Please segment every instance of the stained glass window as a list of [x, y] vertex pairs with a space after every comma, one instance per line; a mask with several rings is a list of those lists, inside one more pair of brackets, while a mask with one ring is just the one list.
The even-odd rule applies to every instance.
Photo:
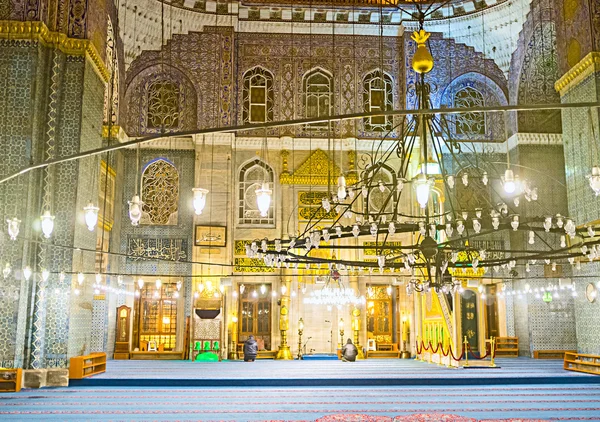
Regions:
[[[461, 113], [456, 116], [456, 134], [469, 136], [478, 135], [485, 135], [485, 115], [482, 113]], [[483, 95], [475, 89], [470, 87], [465, 87], [456, 93], [454, 99], [454, 108], [465, 108], [482, 107], [485, 105]]]
[[163, 159], [159, 159], [146, 166], [142, 174], [142, 199], [143, 203], [141, 224], [164, 225], [173, 225], [177, 224], [179, 192], [179, 175], [174, 165]]
[[272, 200], [272, 205], [274, 202], [274, 195], [273, 172], [272, 168], [258, 158], [242, 166], [239, 174], [238, 203], [238, 222], [241, 224], [274, 224], [274, 206], [270, 206], [267, 217], [262, 217], [258, 206], [255, 191], [261, 187], [264, 181], [268, 184], [269, 188], [273, 191]]
[[256, 67], [244, 73], [243, 82], [243, 123], [261, 123], [273, 120], [273, 100], [274, 96], [273, 89], [273, 77], [270, 72], [260, 67]]
[[180, 99], [180, 89], [178, 84], [167, 80], [159, 80], [152, 83], [148, 89], [148, 94], [147, 127], [155, 129], [165, 128], [167, 129], [178, 128], [180, 121], [180, 109], [179, 105]]
[[[372, 112], [393, 110], [393, 100], [392, 81], [390, 77], [377, 70], [366, 75], [363, 80], [363, 100], [365, 112]], [[392, 129], [392, 122], [393, 120], [391, 116], [377, 116], [364, 119], [365, 131], [388, 131]]]
[[[305, 114], [307, 118], [313, 118], [326, 117], [331, 114], [333, 86], [333, 80], [331, 76], [323, 71], [316, 69], [305, 75], [303, 83], [305, 96]], [[327, 126], [327, 122], [311, 124], [311, 126]]]

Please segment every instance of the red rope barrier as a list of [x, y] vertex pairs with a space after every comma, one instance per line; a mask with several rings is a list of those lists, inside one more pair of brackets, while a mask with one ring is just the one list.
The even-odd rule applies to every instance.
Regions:
[[470, 344], [467, 343], [468, 351], [469, 352], [470, 352], [472, 357], [477, 360], [482, 360], [486, 358], [491, 354], [486, 350], [486, 354], [483, 356], [477, 357], [471, 349]]

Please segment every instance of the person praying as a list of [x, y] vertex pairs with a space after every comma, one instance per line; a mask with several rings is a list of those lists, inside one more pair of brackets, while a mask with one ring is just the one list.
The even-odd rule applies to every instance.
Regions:
[[355, 346], [350, 338], [348, 338], [347, 342], [344, 346], [342, 350], [342, 361], [344, 362], [351, 361], [349, 362], [353, 362], [355, 361], [358, 354], [358, 351], [356, 346]]
[[256, 358], [258, 350], [258, 345], [253, 335], [249, 335], [248, 339], [245, 341], [244, 346], [244, 361], [247, 362], [254, 362]]

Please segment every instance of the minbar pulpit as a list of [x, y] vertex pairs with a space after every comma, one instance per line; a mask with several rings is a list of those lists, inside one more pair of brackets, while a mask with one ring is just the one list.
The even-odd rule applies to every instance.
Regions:
[[130, 359], [130, 336], [131, 308], [125, 305], [123, 305], [117, 308], [117, 313], [115, 343], [114, 354], [113, 358], [116, 360]]

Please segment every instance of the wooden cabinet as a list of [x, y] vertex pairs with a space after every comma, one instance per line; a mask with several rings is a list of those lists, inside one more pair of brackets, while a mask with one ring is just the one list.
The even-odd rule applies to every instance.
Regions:
[[587, 373], [592, 374], [600, 375], [600, 355], [582, 354], [578, 353], [566, 352], [564, 359], [564, 369], [574, 371]]
[[69, 375], [69, 379], [80, 379], [100, 373], [105, 372], [106, 368], [106, 353], [98, 352], [89, 355], [72, 357], [70, 360]]
[[495, 357], [519, 357], [518, 337], [496, 337], [496, 344]]
[[22, 369], [18, 368], [13, 369], [0, 369], [0, 392], [16, 392], [20, 391], [21, 387], [22, 377]]

